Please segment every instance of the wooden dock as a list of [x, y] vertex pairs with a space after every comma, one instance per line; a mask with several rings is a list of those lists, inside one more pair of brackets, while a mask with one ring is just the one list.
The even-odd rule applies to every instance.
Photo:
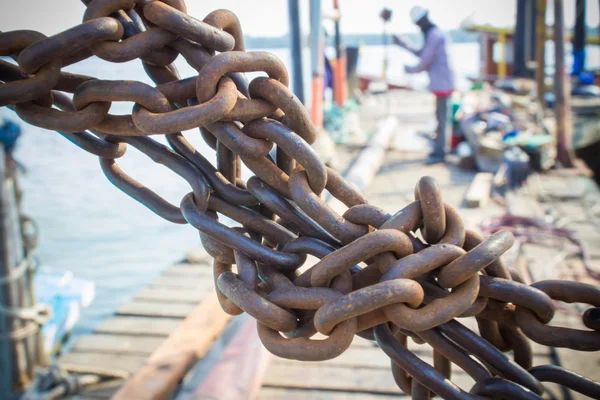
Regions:
[[[213, 287], [212, 260], [207, 256], [192, 263], [181, 263], [168, 267], [147, 287], [139, 291], [131, 301], [118, 308], [113, 317], [101, 323], [92, 334], [79, 338], [70, 350], [59, 358], [59, 364], [67, 370], [80, 373], [98, 373], [122, 378], [102, 384], [96, 389], [87, 390], [84, 395], [75, 398], [106, 399], [116, 394], [122, 398], [154, 398], [156, 394], [168, 394], [190, 368], [208, 352], [215, 338], [223, 332], [230, 318], [220, 309]], [[152, 388], [147, 388], [150, 381]]]

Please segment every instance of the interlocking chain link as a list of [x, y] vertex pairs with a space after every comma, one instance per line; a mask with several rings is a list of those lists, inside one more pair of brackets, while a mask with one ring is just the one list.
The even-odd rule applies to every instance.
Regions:
[[[318, 136], [306, 109], [288, 88], [288, 73], [283, 63], [269, 52], [245, 52], [241, 24], [231, 11], [216, 10], [201, 21], [187, 14], [183, 0], [83, 0], [87, 7], [82, 24], [50, 37], [31, 31], [0, 32], [0, 54], [15, 61], [0, 60], [0, 105], [12, 107], [22, 119], [35, 126], [56, 131], [83, 150], [98, 157], [103, 172], [115, 186], [159, 216], [171, 222], [195, 226], [206, 250], [214, 259], [214, 279], [221, 307], [230, 314], [248, 313], [258, 320], [258, 335], [267, 349], [277, 356], [308, 361], [328, 360], [345, 352], [355, 335], [376, 341], [392, 361], [392, 374], [401, 389], [417, 398], [429, 398], [430, 391], [449, 399], [492, 397], [539, 399], [546, 381], [555, 382], [592, 397], [600, 397], [600, 384], [555, 366], [533, 366], [530, 339], [545, 345], [585, 351], [600, 351], [600, 288], [576, 282], [546, 281], [526, 286], [516, 271], [504, 265], [500, 257], [515, 241], [511, 233], [499, 231], [487, 239], [465, 228], [458, 211], [444, 202], [438, 184], [428, 176], [417, 181], [414, 201], [393, 216], [372, 205], [345, 180], [321, 162], [310, 146]], [[117, 164], [131, 145], [186, 180], [191, 190], [178, 205], [170, 203], [128, 175]], [[139, 59], [156, 87], [135, 81], [112, 81], [64, 72], [62, 68], [94, 56], [116, 63]], [[581, 316], [588, 331], [548, 325], [556, 312], [555, 301], [586, 303], [593, 306]], [[186, 140], [180, 131], [196, 129], [217, 155], [216, 168]], [[449, 379], [452, 362], [477, 381], [469, 393], [456, 386]], [[407, 338], [433, 347], [433, 367], [407, 349]], [[173, 62], [180, 54], [198, 74], [182, 80]], [[321, 199], [325, 190], [349, 208], [340, 216]], [[135, 102], [130, 115], [110, 115], [112, 102]], [[463, 326], [457, 319], [476, 316], [480, 335]], [[244, 182], [241, 178], [242, 162], [256, 175]], [[247, 83], [244, 72], [259, 71], [267, 74]], [[239, 226], [230, 228], [219, 221], [219, 214], [238, 222]], [[309, 254], [321, 260], [300, 272]], [[168, 147], [152, 139], [151, 135], [166, 135]], [[514, 363], [502, 353], [514, 349]], [[269, 154], [276, 144], [275, 160]]]

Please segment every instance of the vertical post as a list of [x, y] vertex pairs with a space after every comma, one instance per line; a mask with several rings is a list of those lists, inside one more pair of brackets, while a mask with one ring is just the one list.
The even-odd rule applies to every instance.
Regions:
[[288, 11], [290, 30], [290, 44], [292, 67], [292, 75], [293, 79], [292, 86], [293, 91], [301, 102], [305, 104], [304, 91], [302, 53], [302, 41], [300, 21], [299, 0], [288, 0]]
[[382, 76], [382, 80], [387, 83], [387, 71], [389, 63], [388, 37], [387, 30], [387, 23], [384, 19], [383, 26], [383, 34], [384, 56], [383, 67]]
[[538, 39], [536, 42], [536, 76], [537, 96], [537, 100], [541, 108], [544, 109], [546, 105], [544, 97], [545, 87], [545, 55], [546, 33], [546, 0], [537, 0], [536, 15], [536, 35]]
[[[30, 300], [25, 281], [27, 274], [21, 274], [15, 277], [17, 267], [23, 260], [23, 247], [20, 222], [14, 180], [7, 164], [9, 156], [5, 155], [4, 148], [0, 145], [0, 279], [4, 282], [0, 282], [0, 306], [7, 309], [32, 306]], [[0, 398], [9, 398], [12, 392], [23, 388], [33, 376], [33, 365], [36, 356], [35, 351], [31, 338], [37, 329], [29, 334], [24, 333], [17, 336], [17, 332], [31, 330], [31, 321], [24, 321], [9, 314], [0, 311]]]
[[346, 69], [346, 58], [344, 50], [341, 43], [341, 38], [339, 18], [340, 18], [339, 5], [339, 0], [334, 0], [334, 8], [336, 12], [335, 25], [335, 41], [336, 57], [335, 68], [334, 87], [335, 101], [338, 106], [343, 106], [346, 100], [347, 96]]
[[515, 34], [513, 38], [514, 66], [513, 75], [516, 77], [524, 77], [527, 75], [526, 60], [526, 49], [528, 40], [527, 31], [527, 14], [528, 4], [527, 0], [517, 0], [517, 12]]
[[573, 61], [572, 75], [578, 75], [584, 71], [586, 54], [585, 50], [586, 34], [586, 0], [576, 0], [574, 35], [572, 43]]
[[501, 31], [498, 35], [498, 42], [500, 46], [501, 51], [500, 59], [498, 65], [498, 75], [501, 79], [506, 77], [507, 69], [506, 61], [507, 57], [507, 51], [506, 34]]
[[557, 129], [557, 157], [564, 167], [571, 168], [573, 164], [570, 151], [571, 145], [572, 115], [572, 111], [570, 107], [570, 82], [566, 73], [565, 64], [565, 56], [564, 9], [563, 0], [554, 0], [554, 35], [553, 35], [555, 47], [555, 70], [554, 77], [555, 109]]
[[310, 5], [311, 39], [311, 59], [312, 81], [312, 93], [311, 116], [312, 121], [317, 128], [323, 127], [323, 107], [324, 79], [323, 75], [324, 65], [324, 58], [321, 21], [321, 0], [311, 0]]

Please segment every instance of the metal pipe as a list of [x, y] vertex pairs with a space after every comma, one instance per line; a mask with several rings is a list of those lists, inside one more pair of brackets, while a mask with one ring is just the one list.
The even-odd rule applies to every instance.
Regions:
[[564, 9], [563, 0], [554, 0], [554, 32], [555, 54], [554, 90], [555, 98], [555, 108], [557, 131], [557, 157], [564, 167], [568, 168], [573, 166], [570, 150], [570, 142], [572, 126], [572, 114], [570, 106], [570, 83], [566, 76], [565, 65], [565, 49], [564, 42], [565, 38], [564, 29]]
[[302, 38], [300, 22], [300, 17], [299, 0], [288, 0], [288, 13], [290, 29], [290, 45], [292, 64], [292, 87], [293, 91], [302, 103], [305, 103], [304, 91], [303, 74], [302, 51]]
[[310, 7], [311, 37], [311, 60], [312, 82], [312, 92], [311, 119], [314, 125], [320, 129], [323, 125], [323, 98], [324, 82], [323, 78], [324, 62], [324, 58], [321, 22], [321, 0], [310, 0]]

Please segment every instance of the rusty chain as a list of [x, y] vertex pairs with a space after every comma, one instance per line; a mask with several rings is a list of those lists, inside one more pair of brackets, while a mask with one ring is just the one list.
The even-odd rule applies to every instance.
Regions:
[[[81, 24], [51, 37], [29, 30], [0, 33], [0, 55], [14, 60], [0, 59], [0, 105], [12, 107], [26, 123], [58, 132], [81, 149], [97, 156], [104, 174], [118, 188], [166, 220], [195, 227], [207, 252], [214, 258], [214, 278], [219, 301], [224, 311], [233, 315], [245, 312], [257, 319], [260, 340], [275, 356], [316, 362], [339, 356], [349, 347], [355, 334], [375, 341], [390, 358], [393, 376], [401, 389], [415, 398], [429, 398], [431, 391], [447, 399], [491, 398], [539, 399], [545, 389], [542, 382], [555, 382], [592, 397], [600, 397], [600, 385], [575, 373], [552, 365], [533, 366], [530, 339], [543, 345], [586, 351], [600, 351], [600, 288], [580, 282], [547, 281], [526, 285], [515, 270], [506, 267], [499, 257], [514, 244], [512, 233], [500, 231], [487, 238], [465, 229], [458, 211], [443, 201], [439, 187], [431, 177], [420, 178], [415, 190], [415, 201], [393, 215], [373, 206], [337, 173], [324, 165], [311, 148], [317, 134], [304, 107], [288, 88], [288, 75], [283, 62], [267, 52], [245, 52], [241, 24], [232, 12], [220, 9], [199, 20], [187, 14], [183, 0], [83, 0], [87, 7]], [[191, 191], [179, 204], [172, 204], [127, 175], [116, 163], [131, 145], [188, 181]], [[116, 63], [139, 59], [156, 87], [135, 81], [111, 81], [63, 72], [62, 68], [93, 56]], [[555, 301], [585, 303], [593, 306], [581, 316], [587, 331], [548, 325], [556, 311]], [[196, 129], [218, 156], [216, 168], [187, 141], [180, 131]], [[449, 381], [452, 362], [477, 382], [468, 393]], [[407, 338], [432, 346], [434, 366], [425, 363], [407, 348]], [[180, 54], [199, 75], [182, 80], [173, 62]], [[321, 199], [325, 190], [349, 208], [340, 216]], [[135, 102], [130, 115], [110, 115], [112, 102]], [[456, 320], [476, 316], [480, 336]], [[248, 84], [243, 73], [253, 71], [267, 73]], [[244, 182], [241, 178], [242, 162], [256, 175]], [[219, 221], [219, 214], [238, 222], [239, 227], [230, 228]], [[307, 269], [302, 268], [309, 254], [321, 260]], [[152, 140], [151, 135], [165, 135], [170, 148]], [[514, 362], [503, 353], [514, 349]], [[275, 160], [269, 154], [275, 144]]]

